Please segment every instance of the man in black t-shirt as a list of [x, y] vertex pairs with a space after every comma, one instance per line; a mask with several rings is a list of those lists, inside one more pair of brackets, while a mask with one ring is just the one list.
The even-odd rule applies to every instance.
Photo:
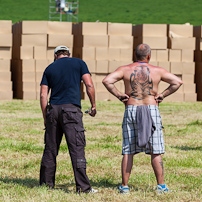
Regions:
[[[41, 83], [40, 102], [44, 120], [45, 130], [45, 147], [41, 163], [40, 176], [40, 185], [45, 184], [52, 188], [55, 186], [56, 159], [59, 149], [63, 134], [64, 132], [73, 167], [76, 184], [76, 191], [79, 192], [90, 193], [97, 192], [97, 190], [91, 188], [89, 180], [86, 174], [86, 170], [85, 147], [86, 143], [82, 119], [81, 104], [81, 94], [80, 90], [81, 80], [84, 82], [91, 104], [91, 109], [88, 113], [93, 117], [96, 115], [95, 92], [90, 73], [85, 62], [80, 59], [74, 58], [70, 58], [70, 54], [69, 49], [65, 46], [57, 46], [54, 52], [54, 62], [47, 67], [44, 72]], [[49, 103], [47, 105], [49, 88], [51, 91]]]

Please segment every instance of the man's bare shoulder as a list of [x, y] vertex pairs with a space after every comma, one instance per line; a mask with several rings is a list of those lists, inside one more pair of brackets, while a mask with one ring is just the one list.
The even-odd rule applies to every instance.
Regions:
[[151, 70], [162, 72], [169, 72], [164, 68], [159, 66], [155, 66], [150, 64], [148, 64], [148, 66], [150, 69]]

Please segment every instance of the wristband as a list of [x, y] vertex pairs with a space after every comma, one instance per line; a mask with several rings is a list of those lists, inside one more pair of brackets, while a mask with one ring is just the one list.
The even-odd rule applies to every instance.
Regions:
[[161, 93], [163, 100], [165, 97], [163, 93], [162, 93]]

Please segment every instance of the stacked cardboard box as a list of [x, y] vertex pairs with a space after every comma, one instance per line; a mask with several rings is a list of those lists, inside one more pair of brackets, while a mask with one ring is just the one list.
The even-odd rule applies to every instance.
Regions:
[[197, 99], [198, 101], [202, 101], [202, 26], [194, 26], [194, 36], [196, 39], [196, 49], [194, 53], [194, 57], [196, 65], [195, 66], [195, 79], [196, 85]]
[[[92, 74], [92, 77], [96, 91], [96, 100], [108, 100], [117, 99], [111, 96], [103, 85], [102, 81], [109, 73], [113, 71], [117, 68], [122, 65], [128, 64], [132, 62], [133, 43], [132, 30], [132, 24], [114, 23], [102, 23], [82, 22], [84, 23], [74, 24], [73, 28], [73, 32], [75, 36], [74, 43], [74, 56], [84, 60], [87, 64], [89, 69]], [[85, 91], [85, 87], [82, 86], [83, 94], [83, 99], [89, 99]], [[117, 87], [122, 90], [124, 84], [118, 81]]]
[[13, 24], [12, 28], [13, 36], [12, 66], [12, 77], [14, 89], [14, 97], [22, 99], [39, 99], [40, 83], [43, 73], [45, 69], [54, 59], [54, 48], [59, 45], [67, 45], [71, 50], [73, 46], [72, 23], [67, 22], [33, 21], [24, 21]]
[[13, 97], [12, 85], [11, 78], [10, 63], [11, 65], [12, 39], [12, 31], [11, 33], [12, 25], [12, 21], [0, 21], [0, 100], [11, 100]]
[[183, 86], [174, 94], [168, 97], [166, 100], [171, 101], [196, 101], [197, 96], [196, 95], [196, 87], [194, 82], [195, 68], [194, 57], [195, 43], [195, 39], [193, 36], [193, 26], [189, 24], [179, 25], [174, 24], [170, 24], [169, 26], [168, 24], [168, 44], [169, 52], [170, 70], [173, 74], [177, 75], [181, 78], [183, 82]]

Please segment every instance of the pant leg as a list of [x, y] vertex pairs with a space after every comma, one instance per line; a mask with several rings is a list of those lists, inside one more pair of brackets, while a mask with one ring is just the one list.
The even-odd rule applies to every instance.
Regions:
[[55, 186], [55, 181], [56, 163], [56, 159], [62, 138], [63, 133], [62, 128], [58, 120], [58, 109], [55, 105], [55, 107], [51, 107], [47, 112], [46, 121], [45, 142], [45, 147], [44, 152], [42, 158], [40, 172], [40, 185], [45, 184], [52, 188]]
[[76, 191], [79, 192], [87, 192], [91, 189], [90, 182], [87, 176], [86, 171], [85, 147], [86, 144], [84, 130], [82, 121], [82, 117], [83, 115], [79, 107], [77, 107], [73, 105], [65, 105], [62, 110], [63, 116], [62, 115], [63, 128], [68, 146], [71, 159], [74, 172], [75, 179], [76, 185]]

